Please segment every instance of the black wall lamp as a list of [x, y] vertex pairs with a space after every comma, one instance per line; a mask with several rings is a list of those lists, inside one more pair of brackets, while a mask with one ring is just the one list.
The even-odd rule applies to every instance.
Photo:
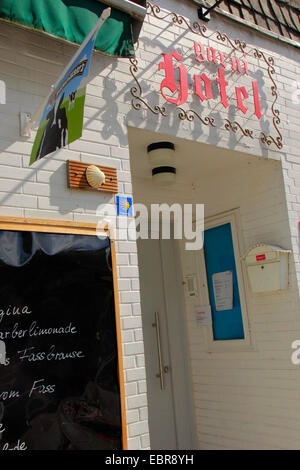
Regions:
[[172, 142], [168, 142], [162, 141], [163, 142], [158, 142], [148, 145], [147, 150], [148, 155], [150, 164], [152, 168], [152, 178], [153, 182], [162, 185], [168, 185], [174, 183], [176, 180], [175, 153], [175, 146]]
[[211, 5], [204, 1], [200, 0], [192, 0], [194, 4], [198, 5], [198, 16], [200, 20], [205, 21], [209, 21], [210, 19], [210, 13], [224, 1], [225, 0], [220, 0], [216, 1], [214, 5]]

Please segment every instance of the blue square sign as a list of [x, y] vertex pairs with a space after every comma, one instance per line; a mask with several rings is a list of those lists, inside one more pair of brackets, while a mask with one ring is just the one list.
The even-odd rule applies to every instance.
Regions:
[[117, 215], [130, 216], [132, 216], [132, 198], [129, 197], [117, 196], [116, 197], [117, 211]]

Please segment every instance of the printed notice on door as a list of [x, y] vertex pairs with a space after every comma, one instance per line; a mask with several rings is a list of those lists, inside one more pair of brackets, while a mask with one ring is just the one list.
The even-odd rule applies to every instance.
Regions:
[[215, 301], [216, 311], [232, 310], [233, 306], [233, 278], [232, 271], [226, 271], [222, 272], [216, 273], [212, 275], [213, 286]]
[[195, 309], [196, 318], [197, 324], [202, 325], [211, 325], [212, 323], [211, 310], [211, 306], [209, 305], [207, 306], [196, 306]]

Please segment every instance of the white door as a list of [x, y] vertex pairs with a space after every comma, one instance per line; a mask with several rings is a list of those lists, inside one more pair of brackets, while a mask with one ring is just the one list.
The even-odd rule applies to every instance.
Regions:
[[186, 344], [183, 299], [181, 291], [181, 280], [178, 271], [178, 259], [173, 240], [148, 240], [138, 240], [138, 250], [141, 290], [141, 297], [147, 385], [148, 407], [150, 438], [151, 449], [157, 450], [180, 449], [193, 449], [195, 445], [193, 440], [194, 422], [191, 400], [191, 393], [188, 358]]

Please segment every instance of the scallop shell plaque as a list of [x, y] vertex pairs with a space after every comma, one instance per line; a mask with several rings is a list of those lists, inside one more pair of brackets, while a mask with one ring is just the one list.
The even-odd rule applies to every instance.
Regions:
[[100, 188], [105, 182], [105, 176], [104, 172], [100, 170], [97, 166], [93, 165], [91, 165], [87, 167], [86, 172], [86, 178], [90, 186], [94, 188]]

